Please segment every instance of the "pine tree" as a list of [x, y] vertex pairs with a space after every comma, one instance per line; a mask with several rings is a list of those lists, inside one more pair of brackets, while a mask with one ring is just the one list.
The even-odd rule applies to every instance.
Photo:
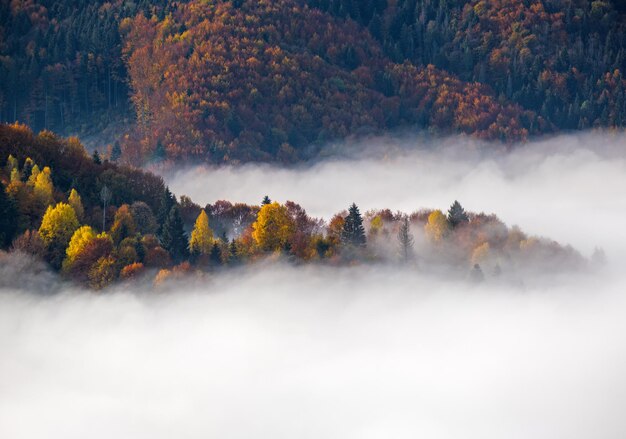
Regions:
[[398, 239], [400, 246], [400, 254], [403, 261], [406, 262], [411, 258], [413, 251], [413, 247], [414, 239], [410, 231], [410, 227], [408, 217], [405, 216], [402, 221], [402, 223], [398, 235]]
[[455, 200], [449, 209], [447, 217], [448, 221], [453, 229], [460, 225], [469, 222], [469, 218], [464, 209], [459, 202]]
[[92, 158], [93, 162], [97, 165], [100, 165], [101, 163], [101, 159], [98, 151], [96, 150], [95, 150], [92, 156]]
[[345, 220], [341, 236], [341, 240], [344, 245], [359, 247], [365, 247], [366, 243], [365, 230], [363, 226], [362, 218], [357, 205], [354, 203], [350, 206], [348, 215]]
[[271, 204], [272, 202], [268, 195], [265, 195], [261, 203], [262, 207], [264, 205]]
[[4, 186], [0, 180], [0, 248], [4, 248], [11, 243], [17, 230], [17, 219], [18, 213], [13, 199], [6, 194]]
[[188, 257], [188, 242], [187, 237], [184, 231], [184, 225], [177, 205], [174, 205], [171, 209], [169, 214], [163, 226], [161, 238], [161, 243], [164, 249], [168, 251], [175, 262], [180, 262]]

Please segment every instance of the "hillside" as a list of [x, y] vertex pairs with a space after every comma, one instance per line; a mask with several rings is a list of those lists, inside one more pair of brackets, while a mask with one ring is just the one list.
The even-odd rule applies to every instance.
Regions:
[[165, 160], [228, 163], [261, 160], [292, 162], [314, 157], [324, 142], [399, 128], [429, 131], [436, 134], [465, 133], [482, 138], [510, 142], [550, 132], [601, 127], [623, 127], [626, 116], [623, 75], [626, 59], [625, 7], [620, 1], [558, 0], [502, 0], [492, 1], [394, 0], [356, 1], [352, 0], [202, 1], [81, 1], [19, 0], [0, 2], [0, 121], [28, 123], [36, 132], [42, 129], [89, 138], [91, 143], [120, 141], [125, 161], [136, 164]]
[[118, 279], [129, 279], [151, 274], [157, 284], [170, 277], [191, 273], [200, 274], [259, 261], [280, 259], [297, 264], [312, 263], [336, 266], [364, 264], [409, 264], [416, 269], [436, 272], [440, 269], [479, 281], [486, 276], [496, 278], [503, 272], [518, 278], [547, 272], [556, 273], [585, 268], [588, 262], [575, 250], [550, 240], [528, 236], [517, 227], [509, 228], [494, 215], [466, 212], [456, 200], [446, 214], [439, 210], [423, 209], [409, 214], [382, 209], [361, 213], [355, 203], [327, 221], [310, 217], [303, 207], [292, 201], [278, 202], [265, 197], [260, 206], [221, 200], [201, 207], [182, 194], [177, 201], [157, 176], [100, 160], [97, 155], [90, 157], [76, 138], [62, 139], [47, 131], [35, 136], [27, 127], [19, 125], [0, 125], [0, 265], [23, 267], [44, 261], [68, 279], [100, 290]]

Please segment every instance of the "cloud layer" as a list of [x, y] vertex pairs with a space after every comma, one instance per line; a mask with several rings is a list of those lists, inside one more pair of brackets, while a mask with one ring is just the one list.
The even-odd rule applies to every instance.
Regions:
[[[588, 253], [598, 244], [606, 248], [609, 264], [605, 271], [528, 281], [522, 286], [504, 280], [476, 285], [395, 267], [347, 267], [258, 265], [217, 275], [202, 285], [178, 284], [170, 291], [154, 291], [150, 284], [98, 295], [69, 288], [48, 297], [16, 290], [15, 283], [0, 282], [0, 436], [11, 438], [169, 438], [173, 437], [268, 438], [503, 438], [621, 438], [626, 427], [623, 409], [626, 399], [626, 276], [622, 267], [626, 250], [626, 198], [626, 164], [621, 137], [591, 136], [557, 138], [508, 155], [495, 154], [486, 158], [479, 148], [470, 154], [451, 147], [439, 155], [424, 149], [389, 158], [341, 159], [298, 170], [258, 167], [185, 171], [169, 180], [173, 189], [206, 203], [220, 198], [256, 202], [266, 193], [279, 200], [295, 199], [314, 215], [328, 217], [354, 200], [364, 209], [383, 207], [411, 211], [420, 207], [446, 207], [456, 197], [472, 210], [498, 213], [507, 223], [569, 243]], [[27, 290], [38, 284], [30, 278]]]

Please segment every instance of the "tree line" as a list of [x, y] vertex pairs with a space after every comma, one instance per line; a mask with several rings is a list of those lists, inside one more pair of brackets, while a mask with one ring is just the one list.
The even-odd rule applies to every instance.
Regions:
[[[384, 209], [362, 213], [354, 203], [327, 221], [310, 217], [300, 205], [291, 201], [280, 203], [267, 196], [257, 206], [221, 200], [201, 207], [185, 196], [175, 197], [159, 178], [147, 173], [138, 173], [130, 186], [120, 184], [130, 170], [87, 153], [75, 139], [60, 139], [48, 132], [35, 136], [25, 126], [0, 126], [0, 180], [0, 248], [42, 259], [68, 279], [99, 290], [117, 281], [153, 276], [156, 283], [187, 273], [209, 272], [269, 258], [279, 258], [296, 263], [323, 263], [335, 265], [370, 263], [388, 263], [427, 267], [441, 264], [463, 270], [472, 268], [473, 276], [484, 276], [483, 269], [490, 275], [531, 265], [539, 267], [549, 266], [555, 270], [582, 266], [585, 260], [575, 251], [551, 241], [527, 236], [517, 228], [508, 228], [495, 215], [467, 213], [457, 200], [446, 213], [430, 209], [420, 210], [409, 215]], [[89, 169], [68, 183], [64, 177], [70, 166]]]

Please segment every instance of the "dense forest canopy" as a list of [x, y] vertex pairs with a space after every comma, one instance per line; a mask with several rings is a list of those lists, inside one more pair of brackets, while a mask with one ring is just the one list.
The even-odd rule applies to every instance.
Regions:
[[508, 142], [558, 130], [625, 126], [624, 74], [626, 55], [625, 9], [623, 2], [604, 0], [396, 0], [156, 1], [7, 0], [0, 2], [0, 121], [28, 123], [35, 131], [46, 129], [65, 134], [96, 135], [106, 132], [111, 144], [106, 155], [135, 164], [161, 160], [227, 162], [274, 160], [290, 162], [313, 157], [324, 142], [397, 128], [426, 129], [436, 133], [458, 132]]

